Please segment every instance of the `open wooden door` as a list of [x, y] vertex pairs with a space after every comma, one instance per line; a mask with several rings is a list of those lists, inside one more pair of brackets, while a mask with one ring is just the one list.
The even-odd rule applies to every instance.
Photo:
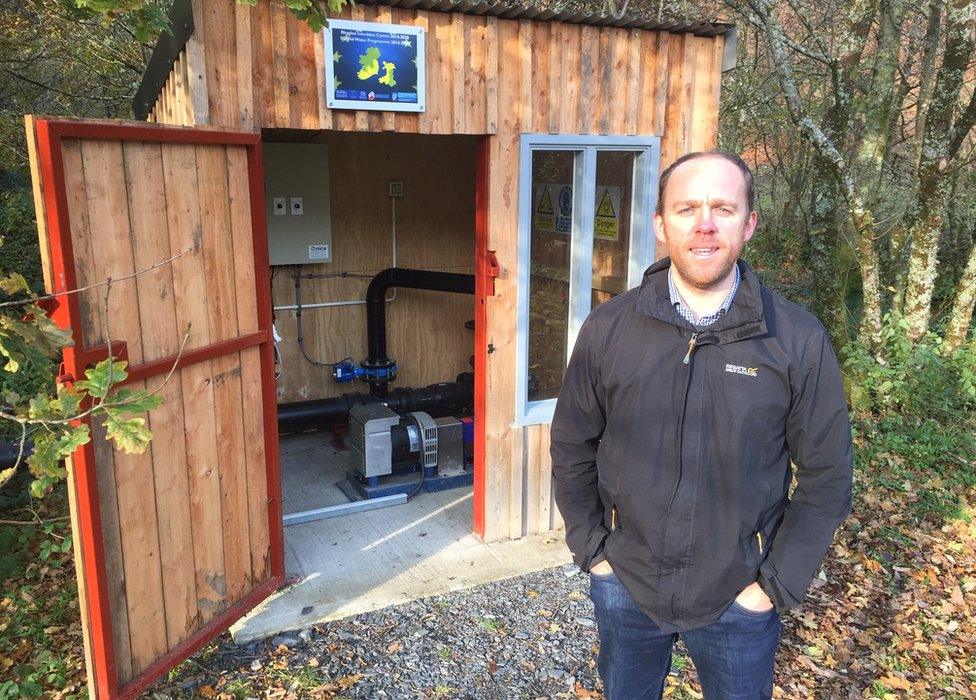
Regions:
[[77, 451], [68, 469], [73, 528], [90, 685], [98, 698], [133, 697], [236, 620], [283, 583], [283, 548], [269, 276], [260, 135], [115, 122], [60, 121], [28, 118], [27, 125], [47, 288], [57, 295], [52, 317], [73, 332], [74, 347], [65, 350], [63, 375], [76, 379], [109, 352], [129, 362], [127, 385], [159, 390], [166, 403], [146, 416], [155, 437], [145, 455], [124, 454], [106, 442], [100, 421], [93, 421], [93, 441]]

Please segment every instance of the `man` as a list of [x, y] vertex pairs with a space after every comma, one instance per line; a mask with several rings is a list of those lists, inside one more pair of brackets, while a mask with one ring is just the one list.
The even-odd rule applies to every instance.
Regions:
[[[771, 698], [774, 657], [781, 629], [779, 613], [801, 603], [839, 524], [851, 511], [851, 435], [841, 376], [825, 330], [813, 316], [764, 287], [739, 255], [756, 228], [753, 178], [747, 166], [734, 154], [715, 151], [685, 155], [663, 172], [654, 222], [656, 237], [670, 255], [649, 268], [639, 286], [595, 308], [582, 327], [567, 369], [552, 424], [551, 447], [555, 493], [575, 562], [589, 574], [600, 638], [599, 670], [609, 699], [661, 698], [676, 636], [681, 635], [698, 671], [706, 700]], [[791, 461], [796, 465], [797, 488], [790, 499]]]

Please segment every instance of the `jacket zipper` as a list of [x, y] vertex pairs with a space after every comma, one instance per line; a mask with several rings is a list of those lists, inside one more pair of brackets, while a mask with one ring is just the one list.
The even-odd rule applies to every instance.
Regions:
[[[688, 350], [683, 360], [683, 364], [688, 365], [689, 369], [684, 392], [682, 398], [681, 410], [677, 429], [678, 447], [677, 464], [678, 462], [677, 477], [675, 486], [668, 503], [668, 512], [669, 514], [679, 487], [682, 474], [681, 454], [683, 447], [684, 417], [686, 410], [687, 398], [691, 380], [691, 355], [697, 344], [698, 333], [694, 331], [688, 343]], [[667, 529], [667, 523], [665, 526], [665, 534]]]
[[761, 531], [757, 531], [756, 536], [758, 544], [759, 554], [761, 558], [763, 556], [764, 546], [763, 536]]
[[611, 509], [611, 532], [617, 528], [617, 510], [615, 504]]
[[686, 354], [683, 360], [683, 364], [688, 365], [690, 364], [691, 356], [696, 346], [698, 337], [698, 333], [696, 332], [692, 334], [690, 339], [688, 343], [688, 349]]

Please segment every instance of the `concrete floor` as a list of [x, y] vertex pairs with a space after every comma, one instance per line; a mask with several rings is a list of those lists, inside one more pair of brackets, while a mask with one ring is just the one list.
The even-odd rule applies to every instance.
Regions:
[[[468, 487], [433, 493], [420, 493], [406, 504], [285, 527], [285, 572], [298, 581], [265, 601], [230, 629], [235, 641], [242, 643], [283, 631], [298, 629], [434, 594], [444, 593], [567, 563], [572, 559], [560, 532], [485, 545], [472, 532], [472, 488]], [[283, 513], [287, 514], [348, 501], [335, 485], [349, 467], [350, 451], [336, 451], [329, 443], [330, 433], [318, 432], [281, 438]]]

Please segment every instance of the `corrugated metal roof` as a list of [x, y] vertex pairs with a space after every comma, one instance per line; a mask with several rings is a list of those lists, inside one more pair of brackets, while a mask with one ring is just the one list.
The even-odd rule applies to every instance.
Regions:
[[494, 16], [506, 19], [530, 19], [538, 21], [556, 21], [569, 23], [620, 28], [635, 28], [673, 33], [689, 33], [697, 36], [712, 37], [725, 34], [734, 30], [734, 24], [719, 22], [701, 22], [683, 21], [677, 22], [657, 21], [634, 15], [625, 15], [618, 19], [606, 14], [577, 12], [557, 12], [522, 3], [500, 0], [356, 0], [359, 5], [379, 5], [420, 10]]

